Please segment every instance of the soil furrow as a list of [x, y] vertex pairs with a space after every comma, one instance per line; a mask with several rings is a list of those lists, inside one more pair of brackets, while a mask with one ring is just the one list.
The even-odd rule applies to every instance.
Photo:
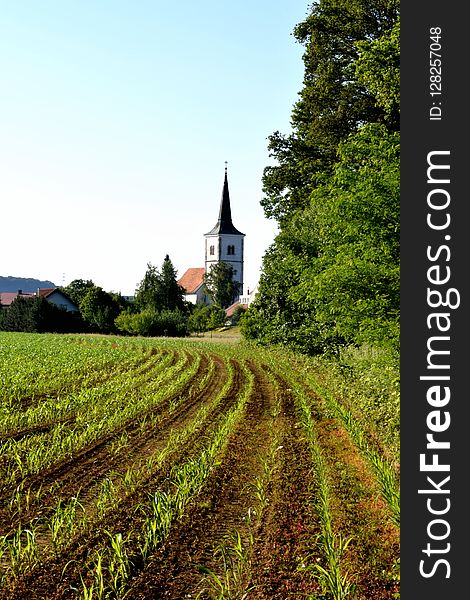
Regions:
[[286, 600], [290, 598], [302, 598], [320, 592], [319, 587], [301, 567], [305, 564], [306, 557], [312, 554], [312, 541], [319, 531], [311, 495], [311, 459], [296, 410], [296, 403], [287, 383], [281, 378], [267, 369], [277, 381], [281, 400], [281, 412], [279, 416], [280, 450], [277, 454], [278, 461], [271, 487], [269, 501], [256, 537], [253, 554], [251, 584], [254, 588], [249, 595], [249, 599], [272, 600]]
[[392, 599], [399, 592], [397, 556], [399, 556], [399, 529], [391, 522], [389, 510], [381, 495], [381, 491], [374, 473], [354, 445], [345, 429], [334, 419], [321, 418], [317, 415], [316, 426], [318, 439], [328, 466], [331, 492], [330, 504], [335, 531], [345, 540], [350, 539], [350, 544], [342, 560], [342, 570], [356, 586], [357, 600], [387, 600]]
[[136, 600], [147, 598], [192, 598], [199, 592], [203, 599], [205, 585], [197, 565], [201, 564], [216, 570], [221, 566], [214, 561], [214, 551], [218, 545], [228, 543], [233, 532], [238, 531], [246, 544], [249, 537], [247, 518], [249, 510], [256, 502], [254, 491], [255, 478], [262, 472], [261, 458], [267, 451], [271, 438], [272, 411], [275, 401], [273, 390], [255, 367], [250, 365], [255, 377], [253, 392], [246, 408], [246, 413], [231, 436], [221, 459], [221, 463], [214, 472], [204, 489], [195, 499], [181, 523], [171, 534], [145, 570], [132, 584], [130, 596]]

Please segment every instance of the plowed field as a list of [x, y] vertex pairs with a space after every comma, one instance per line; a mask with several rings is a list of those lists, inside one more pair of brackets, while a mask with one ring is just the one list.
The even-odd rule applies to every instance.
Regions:
[[242, 345], [211, 344], [195, 341], [146, 340], [111, 337], [1, 334], [0, 339], [1, 416], [0, 427], [0, 599], [118, 598], [143, 599], [223, 598], [281, 600], [292, 598], [373, 600], [399, 598], [398, 566], [399, 546], [399, 470], [373, 427], [368, 428], [336, 397], [320, 387], [306, 361]]

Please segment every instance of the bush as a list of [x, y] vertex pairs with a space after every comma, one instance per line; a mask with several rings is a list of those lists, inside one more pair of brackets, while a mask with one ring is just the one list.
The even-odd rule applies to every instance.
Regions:
[[188, 320], [186, 314], [179, 310], [168, 310], [156, 311], [152, 309], [145, 309], [138, 313], [132, 313], [129, 311], [122, 312], [115, 320], [115, 326], [120, 332], [132, 335], [183, 337], [188, 334]]
[[195, 333], [202, 333], [223, 326], [226, 320], [226, 315], [225, 310], [214, 304], [210, 305], [196, 305], [193, 310], [188, 320], [188, 330]]

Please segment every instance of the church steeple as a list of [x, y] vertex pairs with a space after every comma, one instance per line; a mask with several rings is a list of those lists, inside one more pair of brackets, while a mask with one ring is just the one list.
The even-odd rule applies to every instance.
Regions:
[[236, 229], [232, 222], [230, 200], [227, 171], [227, 163], [225, 163], [225, 173], [219, 212], [219, 216], [216, 224], [213, 229], [204, 235], [205, 239], [205, 270], [207, 274], [210, 271], [211, 267], [220, 262], [223, 262], [230, 265], [233, 270], [233, 279], [240, 284], [240, 292], [243, 292], [244, 245], [244, 240], [245, 234]]
[[214, 228], [205, 235], [227, 234], [236, 235], [245, 235], [237, 230], [232, 223], [230, 199], [228, 184], [227, 167], [227, 161], [225, 164], [225, 173], [218, 220]]

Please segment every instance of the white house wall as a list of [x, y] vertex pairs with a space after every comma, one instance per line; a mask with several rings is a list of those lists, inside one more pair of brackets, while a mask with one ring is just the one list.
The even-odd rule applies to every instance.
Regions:
[[56, 291], [48, 295], [46, 299], [51, 303], [70, 312], [77, 312], [77, 306], [73, 303], [67, 298], [60, 293], [61, 292]]

